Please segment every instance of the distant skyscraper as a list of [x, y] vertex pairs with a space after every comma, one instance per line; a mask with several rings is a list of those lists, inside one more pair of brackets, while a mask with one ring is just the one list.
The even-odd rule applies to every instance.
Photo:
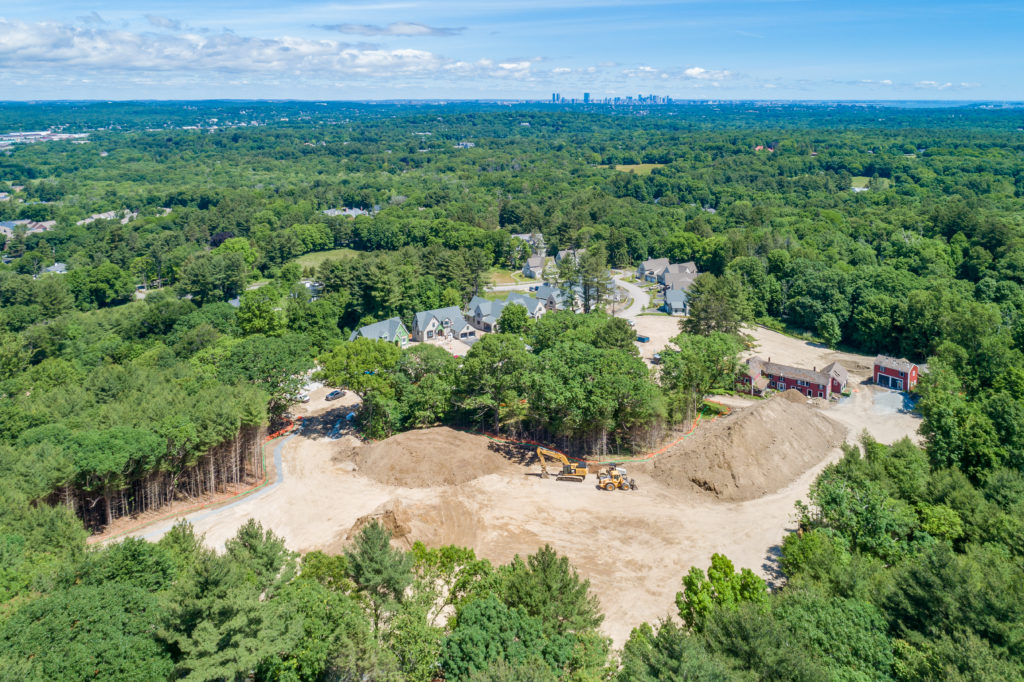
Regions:
[[591, 96], [589, 92], [585, 92], [584, 95], [583, 100], [585, 104], [589, 104], [590, 102], [590, 98]]
[[558, 93], [553, 93], [552, 96], [552, 103], [556, 103], [556, 105], [559, 101], [560, 97]]

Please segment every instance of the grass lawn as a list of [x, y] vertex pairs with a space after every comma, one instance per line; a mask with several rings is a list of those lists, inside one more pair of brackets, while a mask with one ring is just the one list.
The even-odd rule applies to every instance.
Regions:
[[332, 250], [308, 253], [294, 259], [294, 261], [302, 267], [317, 267], [322, 264], [325, 260], [346, 258], [358, 254], [359, 251], [347, 248], [341, 248]]
[[[852, 176], [851, 188], [867, 188], [869, 184], [870, 178], [866, 176]], [[890, 186], [890, 182], [888, 178], [879, 178], [880, 184], [882, 189], [888, 189]]]
[[496, 267], [491, 269], [486, 273], [487, 275], [495, 285], [504, 285], [517, 283], [515, 277], [515, 273], [508, 270]]
[[665, 166], [667, 164], [651, 163], [646, 164], [616, 164], [613, 169], [623, 172], [635, 173], [639, 175], [650, 175], [653, 169]]
[[509, 291], [486, 291], [479, 294], [477, 294], [486, 299], [494, 301], [507, 299], [510, 293], [513, 293]]

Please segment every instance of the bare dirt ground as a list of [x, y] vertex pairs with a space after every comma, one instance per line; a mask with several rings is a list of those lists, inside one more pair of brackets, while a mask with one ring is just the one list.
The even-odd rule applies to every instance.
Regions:
[[[659, 459], [626, 467], [640, 486], [636, 492], [598, 491], [591, 477], [581, 484], [541, 479], [529, 452], [495, 445], [483, 437], [436, 427], [365, 445], [345, 430], [338, 439], [327, 437], [358, 401], [353, 395], [328, 404], [323, 398], [328, 388], [317, 389], [297, 411], [305, 414], [303, 430], [283, 445], [284, 482], [260, 497], [211, 513], [191, 515], [210, 547], [219, 548], [250, 517], [284, 537], [291, 550], [341, 552], [361, 525], [377, 517], [394, 531], [396, 544], [407, 548], [418, 539], [429, 545], [455, 544], [468, 547], [497, 564], [534, 552], [546, 542], [568, 557], [600, 596], [606, 619], [602, 629], [621, 647], [633, 626], [671, 614], [682, 576], [693, 566], [706, 568], [713, 552], [725, 553], [737, 566], [750, 567], [769, 579], [776, 577], [775, 558], [783, 536], [794, 529], [794, 501], [803, 499], [819, 471], [842, 454], [836, 445], [844, 437], [854, 440], [865, 430], [884, 443], [916, 433], [918, 419], [893, 407], [892, 393], [850, 381], [856, 392], [843, 403], [826, 406], [781, 400], [754, 401], [739, 397], [720, 398], [734, 410]], [[761, 329], [762, 355], [799, 365], [827, 364], [830, 352]], [[866, 358], [836, 354], [856, 378], [865, 376]], [[154, 540], [171, 525], [167, 523], [136, 533]], [[692, 481], [696, 472], [712, 483], [718, 494]], [[678, 322], [674, 318], [640, 317], [664, 325]]]
[[665, 315], [641, 315], [634, 318], [636, 334], [650, 336], [650, 342], [645, 343], [635, 342], [637, 347], [640, 351], [642, 358], [650, 364], [653, 355], [660, 352], [668, 346], [670, 339], [680, 334], [679, 322], [683, 318]]
[[809, 368], [821, 368], [836, 360], [845, 367], [850, 374], [851, 384], [858, 383], [864, 379], [871, 377], [874, 357], [830, 350], [826, 347], [784, 335], [759, 326], [744, 327], [743, 332], [753, 337], [755, 345], [753, 349], [743, 354], [744, 358], [756, 355], [764, 359], [779, 363]]

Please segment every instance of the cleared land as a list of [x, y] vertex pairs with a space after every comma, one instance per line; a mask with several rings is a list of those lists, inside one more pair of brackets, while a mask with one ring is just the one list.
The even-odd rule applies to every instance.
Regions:
[[346, 247], [332, 250], [308, 253], [294, 259], [294, 261], [303, 267], [317, 267], [327, 260], [347, 258], [355, 255], [360, 252]]
[[[752, 401], [738, 397], [716, 399], [734, 406], [733, 414], [714, 421], [654, 460], [627, 466], [641, 488], [636, 492], [597, 491], [590, 478], [583, 485], [540, 479], [530, 448], [501, 447], [482, 437], [440, 427], [407, 433], [367, 445], [346, 433], [336, 440], [327, 437], [356, 400], [352, 395], [331, 404], [323, 400], [326, 387], [313, 392], [311, 401], [295, 410], [307, 416], [304, 431], [285, 443], [283, 455], [284, 482], [263, 496], [211, 514], [192, 515], [210, 547], [220, 548], [250, 516], [283, 535], [292, 550], [340, 552], [358, 527], [376, 517], [393, 529], [396, 544], [407, 547], [417, 539], [430, 545], [461, 544], [498, 563], [533, 552], [546, 542], [570, 558], [599, 594], [607, 617], [603, 629], [621, 646], [636, 623], [670, 615], [681, 578], [693, 566], [707, 567], [712, 553], [720, 552], [770, 578], [776, 568], [772, 559], [785, 533], [793, 530], [793, 502], [806, 498], [808, 488], [821, 468], [841, 455], [836, 445], [845, 437], [855, 440], [865, 429], [885, 443], [916, 433], [918, 419], [893, 407], [892, 393], [857, 385], [853, 397], [841, 404], [823, 406], [803, 400]], [[870, 358], [839, 354], [767, 331], [754, 329], [762, 354], [784, 362], [819, 366], [835, 354], [855, 375], [869, 366]], [[169, 521], [135, 533], [156, 539], [171, 526]], [[676, 318], [637, 318], [655, 320], [676, 324]]]
[[667, 164], [655, 163], [642, 163], [640, 164], [618, 164], [610, 167], [621, 172], [628, 172], [640, 175], [648, 175], [656, 168], [664, 167]]
[[[871, 179], [866, 176], [852, 176], [851, 188], [867, 188]], [[890, 185], [890, 182], [888, 178], [879, 178], [879, 183], [882, 189], [889, 189]]]

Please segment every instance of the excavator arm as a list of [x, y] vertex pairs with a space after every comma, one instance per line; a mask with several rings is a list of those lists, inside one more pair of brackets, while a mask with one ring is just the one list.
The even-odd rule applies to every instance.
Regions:
[[561, 463], [560, 471], [556, 473], [556, 478], [560, 480], [570, 480], [582, 482], [585, 478], [587, 471], [587, 467], [570, 462], [568, 458], [562, 453], [542, 447], [538, 447], [536, 451], [541, 467], [542, 477], [546, 478], [551, 475], [546, 466], [549, 460], [553, 460]]

